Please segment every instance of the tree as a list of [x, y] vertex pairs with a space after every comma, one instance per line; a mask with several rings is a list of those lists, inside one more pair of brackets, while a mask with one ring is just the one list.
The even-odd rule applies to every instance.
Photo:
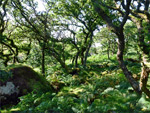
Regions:
[[109, 60], [110, 58], [110, 53], [115, 54], [116, 53], [117, 43], [117, 38], [115, 34], [107, 29], [108, 28], [101, 28], [100, 32], [97, 33], [96, 38], [97, 41], [95, 42], [99, 42], [101, 44], [101, 48], [103, 51], [104, 53], [106, 50], [107, 54]]
[[[146, 55], [147, 57], [149, 54], [148, 49], [149, 51], [149, 45], [145, 43], [147, 35], [146, 36], [146, 32], [143, 32], [145, 27], [147, 28], [148, 29], [144, 31], [148, 31], [149, 29], [148, 25], [150, 21], [149, 20], [149, 11], [148, 13], [149, 5], [149, 0], [135, 1], [137, 0], [130, 1], [132, 0], [122, 0], [124, 1], [116, 0], [112, 1], [106, 0], [108, 1], [103, 1], [95, 0], [97, 1], [92, 0], [93, 6], [94, 4], [95, 10], [99, 15], [106, 23], [110, 30], [114, 32], [118, 37], [118, 48], [117, 57], [119, 64], [123, 71], [126, 77], [135, 91], [140, 94], [143, 92], [148, 96], [150, 97], [150, 93], [146, 86], [148, 78], [149, 70], [147, 63], [148, 59], [149, 58], [144, 56]], [[134, 23], [135, 21], [139, 34], [139, 40], [138, 40], [140, 48], [143, 53], [143, 64], [140, 82], [140, 84], [133, 79], [132, 74], [133, 73], [129, 72], [124, 63], [123, 56], [123, 54], [125, 46], [124, 27], [124, 26], [128, 19], [131, 19]], [[145, 22], [145, 26], [144, 28], [143, 26], [143, 22]], [[141, 7], [144, 7], [144, 10], [141, 10]], [[134, 5], [136, 1], [138, 5]], [[116, 11], [118, 13], [113, 13]], [[146, 22], [144, 20], [142, 19], [146, 19]], [[109, 10], [105, 9], [108, 8]], [[111, 5], [111, 6], [109, 5], [110, 3]]]
[[[138, 82], [134, 80], [133, 76], [132, 78], [132, 73], [128, 70], [124, 62], [123, 57], [124, 50], [125, 46], [125, 39], [123, 31], [124, 31], [124, 26], [127, 20], [129, 15], [130, 9], [131, 0], [127, 0], [126, 2], [124, 12], [122, 12], [120, 6], [119, 9], [117, 8], [119, 3], [116, 2], [118, 1], [112, 1], [106, 0], [108, 1], [103, 1], [95, 0], [97, 1], [92, 0], [93, 5], [95, 8], [95, 10], [99, 15], [105, 22], [109, 29], [117, 35], [118, 39], [118, 48], [117, 57], [119, 64], [125, 75], [128, 80], [135, 91], [139, 94], [141, 94], [141, 90], [140, 90]], [[121, 15], [122, 19], [119, 19], [119, 15], [115, 15], [118, 13], [113, 13], [113, 11], [118, 11], [116, 12], [121, 13]], [[123, 3], [124, 3], [124, 1], [120, 2]], [[110, 3], [111, 5], [111, 6], [109, 5]]]
[[6, 8], [8, 1], [9, 0], [4, 0], [6, 1], [0, 1], [1, 12], [0, 13], [0, 44], [2, 45], [0, 45], [2, 49], [1, 48], [0, 55], [3, 57], [1, 57], [4, 61], [5, 59], [4, 64], [6, 66], [7, 66], [7, 62], [8, 62], [10, 58], [9, 57], [13, 54], [4, 54], [3, 49], [3, 45], [7, 46], [7, 47], [11, 48], [9, 49], [12, 50], [11, 47], [9, 47], [9, 45], [5, 44], [4, 41], [6, 38], [7, 37], [3, 35], [5, 34], [3, 34], [7, 26], [7, 21], [9, 20], [5, 20], [6, 14]]
[[[8, 64], [8, 62], [14, 62], [12, 63], [20, 62], [18, 58], [19, 50], [19, 49], [14, 40], [15, 40], [13, 36], [14, 31], [15, 33], [15, 28], [17, 27], [12, 26], [14, 27], [10, 26], [13, 24], [10, 24], [8, 15], [7, 16], [8, 10], [8, 8], [12, 8], [10, 7], [9, 6], [9, 1], [7, 0], [3, 0], [5, 1], [1, 1], [0, 4], [2, 11], [1, 9], [0, 16], [0, 56], [1, 54], [0, 58], [4, 61], [3, 62], [6, 67]], [[29, 52], [29, 48], [28, 50], [24, 50], [27, 51]]]
[[[20, 2], [20, 0], [12, 0], [12, 5], [14, 8], [13, 13], [13, 17], [14, 15], [15, 20], [20, 27], [24, 27], [30, 29], [30, 31], [32, 31], [36, 37], [35, 39], [38, 41], [40, 46], [41, 46], [42, 58], [42, 72], [44, 76], [45, 74], [45, 53], [46, 51], [56, 59], [67, 72], [68, 70], [68, 68], [63, 59], [61, 55], [59, 54], [61, 50], [56, 47], [58, 47], [58, 43], [62, 42], [60, 41], [52, 35], [52, 32], [55, 30], [54, 25], [55, 24], [57, 24], [57, 21], [52, 17], [54, 16], [52, 12], [51, 11], [51, 7], [55, 4], [51, 4], [51, 6], [48, 6], [46, 10], [41, 12], [37, 11], [37, 3], [33, 1], [34, 0], [28, 1]], [[28, 8], [28, 9], [26, 8], [27, 6]]]
[[148, 0], [137, 1], [133, 0], [138, 4], [136, 5], [132, 5], [132, 9], [131, 11], [130, 18], [136, 25], [138, 32], [138, 44], [141, 50], [142, 54], [142, 70], [140, 82], [140, 88], [150, 99], [150, 92], [148, 88], [147, 87], [148, 76], [150, 72], [149, 64], [150, 52], [149, 53], [150, 47], [149, 41], [150, 39], [150, 15], [149, 8], [150, 10], [149, 4], [150, 6], [150, 1]]
[[[62, 21], [61, 24], [62, 25], [66, 28], [63, 29], [69, 30], [72, 35], [71, 40], [72, 38], [71, 42], [76, 50], [76, 54], [73, 57], [73, 64], [75, 61], [75, 66], [76, 68], [78, 64], [78, 60], [80, 56], [81, 58], [81, 65], [82, 63], [83, 67], [86, 67], [87, 58], [89, 53], [89, 51], [93, 42], [94, 31], [96, 30], [98, 26], [97, 27], [97, 22], [101, 23], [100, 22], [100, 21], [97, 14], [96, 15], [94, 11], [93, 13], [93, 7], [91, 3], [91, 2], [84, 0], [79, 0], [73, 1], [75, 0], [69, 0], [63, 1], [65, 0], [61, 0], [57, 1], [57, 6], [55, 6], [55, 11], [59, 19], [60, 15], [62, 17], [61, 20]], [[74, 29], [75, 27], [76, 29], [76, 30]]]

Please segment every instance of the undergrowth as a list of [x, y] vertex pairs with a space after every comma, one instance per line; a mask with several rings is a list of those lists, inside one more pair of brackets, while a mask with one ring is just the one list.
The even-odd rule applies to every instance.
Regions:
[[[17, 112], [26, 113], [109, 113], [113, 112], [118, 113], [141, 113], [150, 111], [150, 102], [146, 96], [139, 97], [132, 89], [124, 76], [123, 72], [119, 68], [117, 63], [112, 57], [111, 61], [97, 63], [97, 62], [93, 63], [89, 61], [86, 68], [80, 67], [76, 70], [79, 70], [78, 73], [72, 74], [65, 74], [62, 70], [58, 70], [54, 72], [47, 76], [47, 79], [53, 88], [54, 89], [53, 93], [49, 92], [43, 93], [40, 91], [36, 91], [37, 93], [32, 92], [27, 95], [20, 97], [20, 102], [15, 106], [6, 111], [12, 111], [17, 110]], [[140, 68], [138, 63], [132, 66], [132, 62], [127, 62], [130, 63], [130, 70], [138, 75]], [[94, 58], [91, 58], [92, 62]]]

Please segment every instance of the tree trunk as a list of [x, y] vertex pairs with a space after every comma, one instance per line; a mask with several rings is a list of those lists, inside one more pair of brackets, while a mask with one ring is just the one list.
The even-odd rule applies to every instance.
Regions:
[[86, 67], [87, 59], [91, 45], [90, 44], [86, 51], [83, 63], [83, 67], [85, 68]]
[[63, 60], [57, 57], [55, 57], [56, 59], [60, 64], [62, 68], [64, 68], [67, 73], [69, 72], [68, 66], [64, 63], [66, 62], [63, 62]]
[[140, 79], [140, 88], [150, 99], [150, 91], [147, 87], [147, 83], [150, 71], [150, 67], [149, 69], [150, 65], [148, 62], [148, 58], [147, 60], [148, 56], [147, 58], [146, 55], [143, 54], [143, 60], [142, 65], [143, 63], [142, 67], [142, 71]]
[[92, 45], [93, 40], [92, 36], [93, 38], [93, 34], [91, 34], [89, 43], [87, 48], [86, 51], [84, 59], [83, 67], [85, 68], [86, 67], [87, 59], [90, 49]]
[[4, 60], [4, 66], [7, 67], [8, 65], [9, 59], [10, 61], [9, 55], [8, 57], [7, 55], [6, 60]]
[[138, 29], [139, 38], [138, 42], [139, 42], [138, 44], [142, 52], [142, 71], [140, 79], [140, 88], [150, 99], [150, 91], [147, 87], [147, 83], [150, 71], [150, 62], [149, 64], [150, 60], [149, 55], [149, 49], [148, 51], [149, 46], [147, 45], [146, 44], [144, 40], [145, 38], [144, 28], [142, 24], [142, 20], [140, 21], [135, 21], [133, 18], [134, 23], [135, 22]]
[[107, 50], [107, 55], [108, 59], [110, 59], [109, 50], [108, 48]]
[[45, 41], [42, 46], [42, 75], [45, 76]]
[[81, 51], [81, 63], [83, 66], [84, 62], [84, 51]]
[[79, 53], [81, 52], [78, 51], [75, 58], [75, 66], [77, 69], [78, 65], [78, 61]]
[[138, 82], [134, 80], [133, 76], [132, 78], [132, 73], [129, 71], [124, 63], [123, 58], [123, 54], [125, 46], [124, 36], [123, 32], [123, 28], [127, 20], [129, 14], [130, 8], [130, 6], [131, 0], [127, 1], [126, 12], [124, 16], [123, 20], [120, 25], [119, 27], [113, 24], [112, 21], [112, 20], [109, 15], [107, 15], [101, 6], [100, 4], [99, 6], [99, 1], [97, 0], [92, 0], [96, 13], [97, 11], [100, 17], [101, 16], [102, 19], [106, 22], [109, 29], [115, 33], [118, 37], [118, 45], [117, 58], [120, 66], [124, 74], [131, 85], [136, 92], [141, 95], [142, 91], [141, 93], [140, 87]]
[[135, 91], [139, 94], [141, 94], [141, 89], [140, 91], [139, 83], [132, 77], [132, 73], [129, 71], [124, 63], [123, 58], [124, 47], [125, 48], [124, 36], [123, 32], [121, 32], [117, 34], [118, 38], [118, 47], [117, 58], [120, 66], [123, 71], [123, 72], [125, 75], [127, 79]]
[[63, 59], [64, 58], [61, 58], [60, 54], [56, 51], [54, 51], [56, 50], [50, 47], [47, 49], [49, 49], [49, 53], [59, 62], [62, 68], [64, 68], [67, 73], [68, 73], [69, 70], [67, 65], [65, 63]]
[[110, 40], [108, 40], [108, 44], [107, 53], [108, 59], [110, 59]]
[[74, 56], [72, 60], [72, 65], [74, 65], [75, 60], [76, 56]]

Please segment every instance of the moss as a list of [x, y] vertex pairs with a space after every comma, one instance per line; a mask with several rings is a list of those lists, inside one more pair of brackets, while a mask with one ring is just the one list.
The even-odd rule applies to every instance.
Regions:
[[28, 90], [35, 90], [44, 89], [42, 90], [48, 89], [50, 90], [51, 89], [49, 83], [50, 82], [47, 82], [45, 78], [37, 73], [31, 68], [26, 66], [22, 66], [20, 67], [16, 67], [11, 69], [11, 71], [14, 77], [13, 78], [15, 81], [16, 79], [19, 81], [16, 81], [16, 84], [21, 84], [21, 85], [25, 84], [22, 82], [26, 82], [26, 86], [30, 89]]
[[11, 78], [12, 77], [12, 73], [10, 71], [4, 70], [0, 70], [0, 82], [4, 82]]

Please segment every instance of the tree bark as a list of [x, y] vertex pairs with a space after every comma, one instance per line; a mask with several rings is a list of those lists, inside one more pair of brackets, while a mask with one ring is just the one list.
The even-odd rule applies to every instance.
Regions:
[[150, 99], [150, 90], [147, 88], [147, 84], [150, 71], [150, 68], [145, 65], [146, 63], [147, 62], [144, 63], [143, 61], [142, 71], [140, 79], [140, 88]]
[[42, 75], [45, 76], [45, 42], [43, 42], [42, 49]]
[[80, 54], [81, 58], [81, 63], [83, 66], [84, 62], [84, 53], [86, 49], [87, 48], [83, 47], [82, 46]]
[[108, 41], [108, 45], [107, 52], [108, 59], [110, 59], [110, 41]]
[[125, 46], [124, 37], [124, 36], [123, 32], [119, 32], [121, 33], [117, 34], [118, 38], [118, 46], [117, 59], [121, 68], [122, 69], [124, 74], [131, 85], [135, 91], [139, 94], [141, 94], [141, 90], [140, 89], [139, 84], [133, 77], [131, 72], [129, 71], [124, 63], [123, 58], [123, 54]]
[[78, 59], [80, 52], [78, 51], [75, 57], [75, 66], [77, 69], [78, 65]]
[[[144, 52], [143, 50], [142, 59], [142, 70], [140, 80], [140, 88], [150, 99], [150, 91], [147, 87], [147, 83], [150, 71], [150, 62], [149, 64], [150, 60], [149, 58], [148, 55], [145, 54], [146, 52], [147, 54], [146, 50], [145, 53], [144, 53]], [[145, 50], [143, 48], [141, 49]]]
[[147, 83], [150, 71], [150, 66], [149, 61], [150, 63], [149, 53], [149, 49], [148, 51], [149, 46], [147, 45], [146, 44], [144, 40], [145, 38], [144, 30], [144, 26], [142, 26], [142, 18], [141, 20], [137, 20], [133, 18], [131, 18], [132, 20], [136, 25], [138, 29], [139, 38], [138, 41], [138, 47], [139, 45], [141, 52], [142, 50], [142, 70], [140, 80], [140, 88], [142, 92], [144, 92], [150, 99], [150, 91], [147, 87]]
[[86, 67], [87, 59], [90, 49], [92, 45], [93, 39], [93, 31], [90, 33], [92, 33], [90, 37], [90, 40], [87, 48], [86, 51], [84, 59], [83, 67], [85, 68]]

